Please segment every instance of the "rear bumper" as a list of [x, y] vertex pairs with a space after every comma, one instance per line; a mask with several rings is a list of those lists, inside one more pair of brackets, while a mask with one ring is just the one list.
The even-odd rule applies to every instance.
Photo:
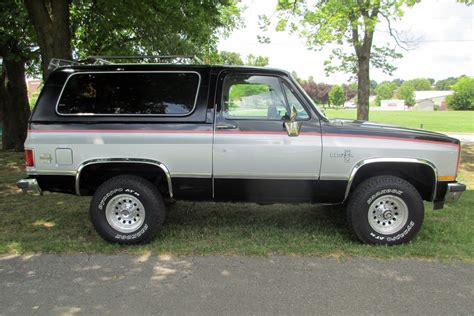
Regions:
[[42, 194], [42, 191], [36, 179], [28, 178], [25, 179], [19, 180], [17, 183], [17, 187], [21, 189], [24, 193], [29, 193]]
[[444, 202], [448, 203], [452, 203], [457, 201], [461, 196], [462, 194], [466, 189], [466, 185], [459, 183], [455, 182], [457, 183], [449, 183], [447, 187], [446, 193], [444, 198]]

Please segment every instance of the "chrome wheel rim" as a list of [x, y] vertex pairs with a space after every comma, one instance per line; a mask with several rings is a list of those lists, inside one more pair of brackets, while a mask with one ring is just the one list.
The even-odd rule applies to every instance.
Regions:
[[400, 197], [392, 195], [383, 195], [372, 202], [368, 211], [368, 221], [370, 226], [378, 233], [385, 235], [393, 234], [399, 231], [407, 223], [408, 217], [408, 208], [405, 202]]
[[105, 212], [107, 221], [112, 228], [122, 233], [131, 233], [140, 228], [144, 221], [145, 217], [145, 209], [142, 203], [135, 196], [128, 194], [121, 194], [113, 197], [107, 204]]

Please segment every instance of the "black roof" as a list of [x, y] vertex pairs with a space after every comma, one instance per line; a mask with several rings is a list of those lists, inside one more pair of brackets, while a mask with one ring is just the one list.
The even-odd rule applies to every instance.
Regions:
[[193, 64], [173, 64], [151, 63], [113, 63], [115, 64], [91, 65], [76, 65], [57, 68], [54, 72], [75, 72], [106, 71], [142, 71], [165, 70], [198, 70], [211, 69], [217, 72], [225, 70], [239, 70], [251, 72], [266, 73], [276, 73], [290, 76], [289, 72], [281, 69], [265, 67], [242, 66], [236, 65], [215, 65]]

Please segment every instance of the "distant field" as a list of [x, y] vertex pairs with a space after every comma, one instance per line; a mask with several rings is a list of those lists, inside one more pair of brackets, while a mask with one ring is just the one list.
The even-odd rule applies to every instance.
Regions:
[[[474, 132], [474, 111], [448, 111], [444, 112], [436, 111], [431, 112], [423, 111], [387, 111], [373, 110], [369, 112], [369, 120], [375, 122], [385, 123], [412, 128], [421, 128], [427, 130], [445, 132]], [[325, 109], [326, 115], [330, 118], [339, 118], [356, 119], [356, 110], [342, 109]]]

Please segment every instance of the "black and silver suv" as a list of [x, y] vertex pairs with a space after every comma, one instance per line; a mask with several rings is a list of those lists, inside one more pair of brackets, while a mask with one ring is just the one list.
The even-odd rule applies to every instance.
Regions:
[[315, 203], [346, 204], [349, 224], [361, 242], [392, 245], [410, 241], [420, 229], [424, 216], [423, 200], [434, 202], [435, 208], [442, 208], [445, 201], [456, 201], [466, 187], [456, 181], [460, 150], [460, 141], [441, 134], [358, 121], [327, 119], [288, 72], [275, 69], [203, 65], [151, 64], [67, 65], [52, 72], [45, 84], [32, 115], [25, 145], [27, 178], [19, 181], [18, 186], [26, 191], [50, 191], [92, 196], [90, 215], [97, 232], [107, 241], [128, 244], [150, 241], [162, 227], [165, 216], [164, 199], [213, 201], [232, 201], [266, 203]]

